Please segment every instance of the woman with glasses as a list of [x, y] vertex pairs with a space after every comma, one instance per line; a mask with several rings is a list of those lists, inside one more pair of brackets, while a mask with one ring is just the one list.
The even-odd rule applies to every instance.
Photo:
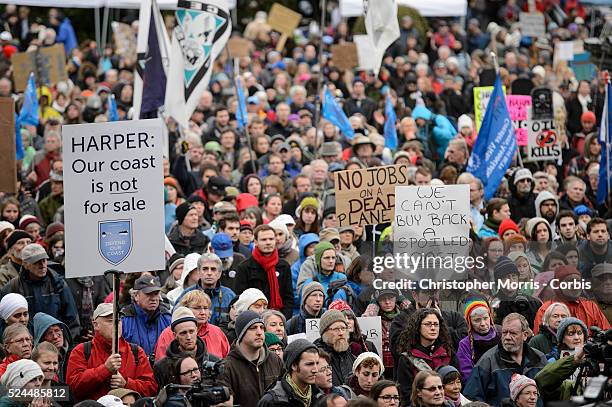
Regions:
[[376, 402], [379, 407], [394, 407], [399, 406], [400, 402], [399, 389], [396, 383], [392, 381], [388, 380], [380, 380], [371, 387], [370, 393], [370, 398]]
[[[183, 306], [189, 308], [193, 313], [197, 321], [198, 336], [204, 341], [208, 353], [219, 358], [225, 358], [229, 352], [230, 346], [227, 338], [220, 328], [208, 322], [211, 315], [211, 301], [209, 296], [201, 290], [192, 290], [185, 294], [175, 307]], [[174, 334], [170, 326], [163, 330], [157, 342], [155, 350], [155, 356], [156, 362], [162, 359], [166, 356], [166, 350], [174, 338]]]
[[282, 361], [283, 359], [284, 349], [284, 345], [280, 338], [276, 334], [269, 332], [265, 332], [265, 343], [269, 351], [276, 354]]
[[[434, 371], [429, 370], [425, 370], [419, 372], [415, 377], [412, 386], [411, 396], [410, 399], [411, 407], [439, 407], [443, 406], [448, 407], [454, 406], [451, 402], [445, 399], [444, 387], [440, 375]], [[402, 403], [402, 406], [406, 405], [408, 403]]]
[[5, 329], [2, 341], [4, 345], [4, 349], [6, 356], [0, 364], [0, 378], [7, 369], [8, 365], [18, 360], [31, 358], [33, 338], [27, 328], [21, 324], [13, 324]]
[[413, 381], [418, 373], [425, 370], [434, 370], [441, 366], [452, 364], [457, 365], [452, 348], [452, 344], [447, 327], [439, 312], [432, 308], [422, 308], [412, 314], [398, 340], [398, 351], [400, 355], [397, 368], [397, 380], [403, 395], [410, 394]]

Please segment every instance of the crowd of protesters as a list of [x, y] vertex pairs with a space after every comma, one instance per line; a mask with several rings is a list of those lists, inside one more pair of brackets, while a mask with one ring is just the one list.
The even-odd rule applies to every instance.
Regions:
[[[0, 406], [100, 406], [162, 405], [185, 393], [185, 387], [173, 392], [168, 385], [212, 384], [208, 373], [213, 363], [224, 366], [215, 383], [230, 390], [225, 406], [414, 406], [541, 406], [550, 401], [568, 400], [577, 387], [580, 394], [585, 384], [576, 369], [589, 357], [583, 346], [594, 334], [590, 327], [608, 330], [612, 321], [612, 206], [596, 203], [601, 149], [597, 135], [604, 109], [605, 79], [601, 71], [581, 81], [567, 63], [553, 58], [558, 41], [582, 40], [612, 24], [611, 9], [585, 7], [576, 0], [535, 1], [535, 8], [546, 15], [546, 37], [534, 39], [521, 34], [518, 18], [528, 1], [470, 1], [467, 20], [428, 19], [425, 27], [416, 27], [415, 18], [400, 13], [400, 37], [387, 51], [379, 74], [338, 68], [330, 46], [352, 42], [354, 21], [340, 18], [337, 5], [330, 2], [331, 17], [322, 29], [298, 30], [281, 51], [275, 50], [280, 36], [270, 30], [263, 11], [233, 33], [251, 41], [250, 55], [239, 59], [239, 72], [247, 95], [248, 133], [238, 129], [232, 71], [223, 59], [215, 62], [212, 78], [186, 128], [181, 129], [168, 117], [169, 151], [164, 159], [165, 231], [174, 251], [163, 270], [144, 270], [123, 275], [118, 301], [121, 307], [118, 349], [113, 353], [113, 295], [109, 276], [65, 278], [64, 259], [73, 253], [64, 244], [64, 205], [61, 125], [108, 121], [108, 95], [115, 94], [120, 120], [132, 119], [134, 61], [108, 44], [103, 50], [83, 33], [76, 33], [61, 10], [49, 9], [47, 18], [31, 18], [29, 8], [6, 5], [0, 18], [0, 96], [13, 98], [18, 113], [24, 96], [14, 91], [12, 55], [62, 42], [66, 51], [68, 80], [39, 88], [40, 118], [38, 125], [22, 125], [17, 134], [23, 143], [24, 157], [18, 161], [17, 193], [0, 192], [0, 295], [1, 385], [20, 389], [69, 388], [69, 398], [61, 401], [43, 397], [24, 404], [4, 394]], [[485, 260], [467, 274], [478, 281], [539, 283], [540, 287], [449, 293], [419, 288], [412, 290], [374, 289], [374, 278], [398, 279], [395, 268], [373, 273], [372, 238], [384, 252], [392, 240], [392, 225], [340, 227], [336, 214], [333, 172], [393, 164], [407, 164], [410, 185], [470, 185], [470, 253]], [[554, 121], [561, 138], [562, 160], [524, 164], [515, 159], [493, 198], [485, 201], [482, 181], [465, 171], [476, 137], [473, 88], [492, 84], [496, 72], [489, 51], [497, 52], [501, 78], [509, 95], [518, 85], [545, 86], [553, 92]], [[351, 139], [321, 117], [316, 94], [320, 77], [343, 108], [356, 135]], [[397, 113], [398, 149], [384, 147], [384, 101], [388, 90]], [[382, 348], [377, 348], [359, 326], [358, 316], [381, 318]], [[305, 340], [307, 319], [318, 319], [318, 340]]]

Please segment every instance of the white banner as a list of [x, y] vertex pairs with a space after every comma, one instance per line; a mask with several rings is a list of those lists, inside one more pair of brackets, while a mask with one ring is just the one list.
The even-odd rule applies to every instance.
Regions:
[[[361, 332], [366, 336], [367, 340], [372, 341], [377, 349], [377, 353], [382, 357], [382, 325], [380, 316], [374, 317], [357, 317], [357, 319]], [[306, 330], [305, 335], [307, 339], [313, 342], [320, 337], [319, 330], [319, 319], [306, 319]]]
[[561, 158], [562, 150], [559, 140], [559, 134], [555, 127], [553, 118], [546, 120], [529, 120], [528, 125], [529, 137], [528, 141], [526, 161], [555, 161]]
[[[407, 0], [398, 0], [398, 4], [408, 6], [415, 9], [424, 17], [459, 17], [466, 16], [467, 10], [467, 0], [439, 0], [429, 1]], [[343, 17], [355, 17], [363, 15], [363, 0], [340, 0], [340, 12]]]
[[66, 277], [76, 277], [102, 275], [105, 270], [112, 269], [128, 272], [163, 269], [165, 265], [164, 204], [162, 151], [162, 130], [163, 122], [159, 119], [72, 125], [63, 126], [65, 243], [71, 253], [66, 258]]

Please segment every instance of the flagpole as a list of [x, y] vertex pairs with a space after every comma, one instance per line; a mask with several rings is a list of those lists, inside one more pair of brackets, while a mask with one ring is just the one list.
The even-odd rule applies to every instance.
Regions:
[[[500, 68], [499, 65], [496, 53], [492, 50], [490, 53], [491, 58], [492, 58], [496, 74], [496, 76], [499, 75]], [[519, 164], [522, 169], [524, 166], [520, 151], [520, 146], [517, 146], [517, 159]]]
[[606, 100], [605, 106], [607, 107], [606, 121], [607, 119], [605, 136], [606, 152], [606, 163], [607, 189], [607, 194], [605, 204], [609, 208], [610, 203], [611, 187], [610, 160], [610, 140], [609, 136], [610, 130], [609, 126], [610, 120], [609, 113], [610, 111], [609, 100], [610, 77], [608, 73], [606, 73], [606, 93], [605, 91]]
[[321, 0], [322, 4], [320, 27], [320, 33], [321, 33], [319, 41], [319, 53], [318, 58], [319, 72], [317, 82], [317, 92], [315, 96], [315, 101], [316, 105], [314, 121], [314, 126], [318, 128], [318, 123], [320, 116], [322, 100], [321, 95], [321, 90], [323, 75], [323, 40], [325, 23], [326, 15], [326, 0]]
[[[244, 112], [242, 108], [242, 104], [239, 98], [238, 93], [238, 88], [237, 81], [239, 74], [239, 69], [238, 58], [232, 58], [233, 66], [233, 81], [234, 93], [237, 99], [237, 107], [240, 112], [241, 116], [247, 118], [247, 122], [244, 127], [244, 133], [247, 140], [248, 147], [250, 160], [252, 162], [254, 162], [250, 136], [248, 129], [248, 112]], [[226, 48], [228, 56], [231, 58], [231, 56], [228, 49]], [[250, 164], [254, 171], [254, 164]]]

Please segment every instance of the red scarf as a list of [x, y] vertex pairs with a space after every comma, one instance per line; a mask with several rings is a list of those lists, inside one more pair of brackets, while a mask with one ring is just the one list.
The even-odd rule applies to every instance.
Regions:
[[276, 267], [279, 261], [278, 251], [276, 248], [271, 255], [267, 256], [263, 255], [256, 246], [252, 253], [254, 259], [266, 272], [270, 290], [270, 309], [282, 310], [283, 306], [283, 302], [280, 293], [280, 289], [276, 272]]

